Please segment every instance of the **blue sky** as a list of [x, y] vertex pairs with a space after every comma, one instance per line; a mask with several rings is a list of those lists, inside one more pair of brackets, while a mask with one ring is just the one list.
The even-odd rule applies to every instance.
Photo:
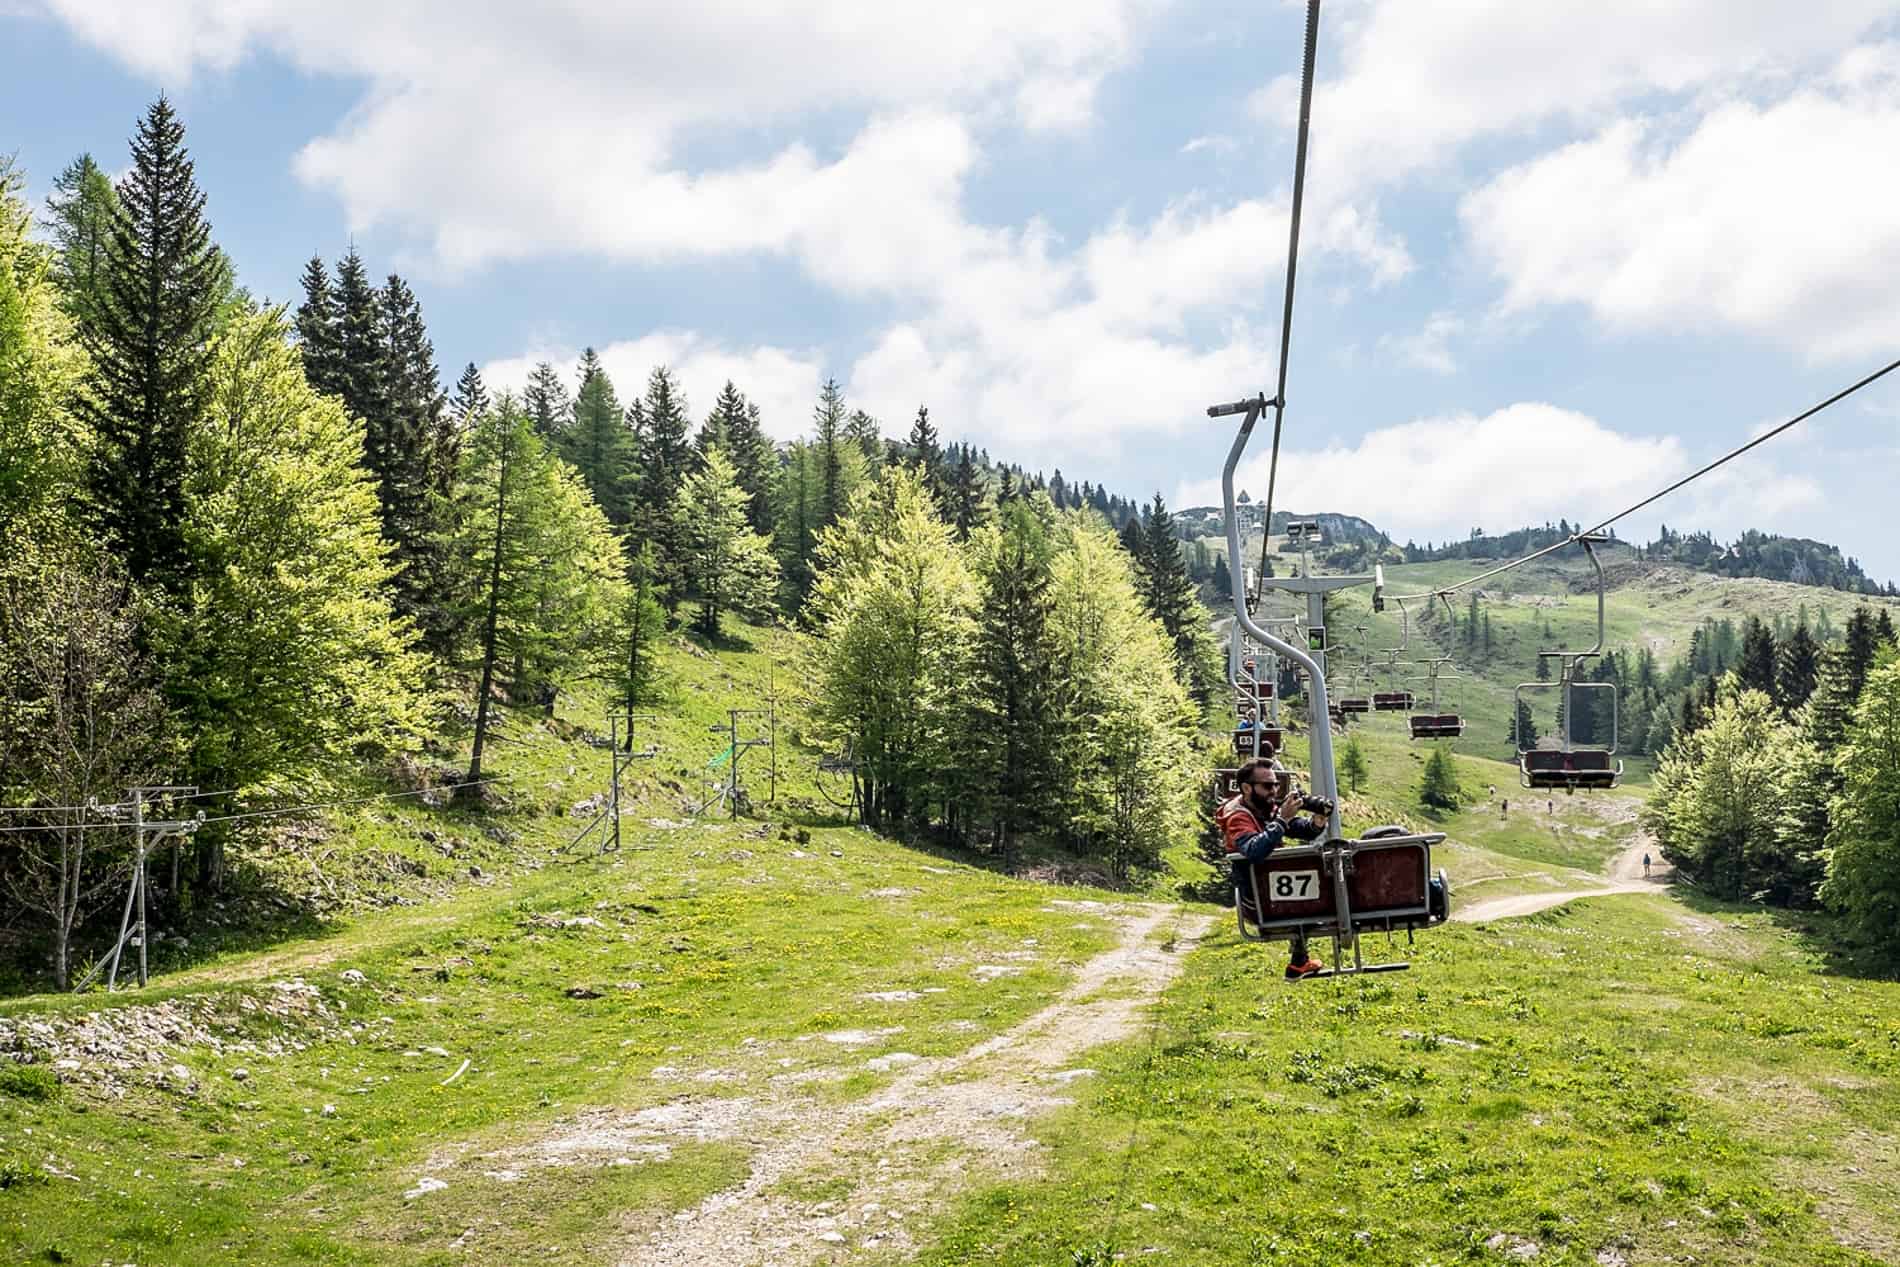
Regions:
[[[921, 401], [948, 435], [1126, 492], [1205, 502], [1231, 434], [1201, 407], [1273, 385], [1302, 5], [1151, 0], [1048, 0], [1043, 4], [740, 0], [643, 13], [589, 4], [0, 0], [0, 150], [16, 151], [36, 193], [81, 149], [116, 171], [134, 118], [161, 88], [181, 109], [217, 236], [255, 293], [285, 300], [311, 252], [335, 259], [353, 239], [375, 270], [401, 270], [421, 295], [446, 375], [472, 359], [502, 383], [596, 345], [626, 393], [660, 360], [673, 364], [702, 408], [727, 375], [763, 403], [771, 430], [797, 434], [826, 375], [898, 433]], [[1872, 0], [1605, 0], [1570, 2], [1331, 0], [1324, 11], [1281, 503], [1362, 514], [1405, 539], [1600, 517], [1900, 353], [1900, 21]], [[1881, 578], [1900, 577], [1900, 541], [1886, 503], [1900, 478], [1900, 383], [1883, 384], [1632, 523], [1732, 532], [1750, 526], [1835, 540]]]

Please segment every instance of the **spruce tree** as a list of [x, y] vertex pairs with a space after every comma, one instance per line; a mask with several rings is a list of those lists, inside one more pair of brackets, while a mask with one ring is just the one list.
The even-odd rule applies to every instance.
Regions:
[[959, 541], [967, 541], [973, 529], [982, 521], [984, 508], [982, 483], [976, 470], [969, 444], [960, 445], [960, 454], [952, 480], [951, 493], [951, 520]]
[[338, 317], [338, 392], [347, 410], [365, 423], [365, 463], [380, 482], [392, 467], [394, 450], [389, 426], [384, 335], [382, 326], [380, 298], [357, 251], [352, 247], [337, 267], [336, 298]]
[[470, 361], [462, 372], [450, 402], [449, 413], [465, 424], [468, 420], [487, 412], [490, 406], [490, 399], [478, 367]]
[[988, 532], [977, 567], [982, 606], [972, 651], [968, 720], [958, 733], [967, 753], [960, 764], [973, 775], [972, 784], [997, 852], [1010, 859], [1018, 834], [1039, 825], [1051, 803], [1056, 783], [1058, 705], [1050, 629], [1050, 547], [1043, 524], [1030, 507], [1020, 502], [1007, 509], [999, 531]]
[[571, 422], [572, 406], [565, 385], [551, 363], [543, 361], [535, 364], [523, 393], [522, 404], [535, 431], [545, 442], [558, 446], [564, 446]]
[[1737, 661], [1735, 671], [1743, 688], [1759, 691], [1784, 704], [1777, 695], [1776, 652], [1773, 636], [1767, 625], [1757, 617], [1751, 615], [1745, 623], [1741, 653]]
[[774, 531], [771, 492], [778, 459], [776, 448], [764, 432], [759, 407], [734, 391], [734, 395], [744, 406], [725, 421], [729, 455], [733, 463], [737, 481], [748, 497], [748, 520], [753, 531], [769, 536]]
[[133, 167], [118, 188], [119, 210], [112, 220], [101, 288], [79, 331], [92, 361], [92, 389], [80, 401], [80, 411], [96, 437], [88, 483], [90, 509], [135, 580], [154, 579], [175, 593], [183, 591], [187, 560], [183, 534], [187, 448], [205, 408], [211, 339], [228, 276], [203, 216], [204, 196], [196, 185], [181, 123], [162, 94], [139, 122], [132, 144]]
[[48, 195], [46, 225], [55, 247], [55, 275], [64, 309], [79, 324], [93, 319], [103, 298], [113, 225], [121, 210], [116, 190], [90, 155], [83, 153], [55, 178], [52, 194]]
[[344, 392], [341, 349], [340, 318], [337, 298], [328, 269], [321, 257], [313, 255], [306, 265], [301, 280], [305, 298], [296, 311], [295, 324], [306, 377], [314, 389], [320, 392], [341, 397]]
[[440, 457], [435, 447], [441, 442], [446, 403], [440, 388], [439, 373], [418, 300], [402, 278], [391, 273], [377, 299], [381, 334], [384, 402], [383, 453], [387, 465], [378, 474], [385, 538], [394, 548], [395, 559], [402, 567], [394, 582], [397, 609], [427, 630], [443, 627], [450, 606], [445, 569], [439, 557], [438, 489]]
[[1876, 640], [1883, 645], [1890, 646], [1896, 645], [1896, 632], [1890, 610], [1883, 606], [1879, 611], [1874, 624], [1874, 631]]
[[1878, 637], [1871, 611], [1864, 604], [1856, 607], [1846, 626], [1843, 653], [1843, 664], [1853, 699], [1857, 700], [1873, 663], [1878, 644]]
[[[638, 415], [642, 421], [637, 518], [663, 519], [688, 471], [696, 464], [689, 435], [690, 427], [687, 403], [667, 367], [659, 366], [650, 373], [644, 400], [639, 404]], [[671, 563], [663, 557], [663, 568]], [[662, 556], [667, 552], [662, 541]]]
[[1138, 519], [1131, 519], [1130, 526], [1139, 530], [1137, 584], [1151, 613], [1160, 623], [1174, 646], [1178, 678], [1203, 705], [1211, 701], [1216, 677], [1204, 612], [1182, 556], [1174, 520], [1158, 492], [1148, 508], [1145, 525]]
[[907, 443], [912, 452], [913, 458], [921, 467], [926, 487], [941, 506], [948, 507], [949, 491], [944, 475], [943, 453], [939, 443], [937, 430], [930, 420], [927, 406], [920, 406], [907, 438]]
[[847, 420], [842, 389], [835, 379], [827, 379], [821, 390], [821, 396], [814, 415], [814, 441], [820, 468], [818, 515], [818, 528], [832, 524], [844, 510], [843, 468], [839, 447], [844, 441], [844, 430]]
[[1818, 679], [1819, 663], [1819, 649], [1803, 619], [1778, 649], [1775, 696], [1784, 707], [1793, 710], [1802, 707], [1813, 693]]
[[882, 456], [882, 448], [879, 425], [876, 420], [862, 410], [853, 410], [846, 423], [846, 435], [858, 445], [867, 470], [874, 471]]
[[1435, 745], [1422, 773], [1419, 795], [1422, 804], [1431, 808], [1443, 810], [1456, 810], [1460, 804], [1461, 792], [1454, 767], [1446, 748], [1441, 745]]
[[611, 382], [593, 348], [584, 348], [578, 368], [579, 381], [572, 408], [572, 423], [567, 432], [563, 455], [577, 470], [611, 524], [622, 526], [632, 519], [633, 463], [633, 441]]

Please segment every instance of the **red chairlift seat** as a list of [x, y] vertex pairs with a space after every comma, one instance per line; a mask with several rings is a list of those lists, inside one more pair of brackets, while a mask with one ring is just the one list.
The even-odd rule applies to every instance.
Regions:
[[1414, 695], [1408, 691], [1377, 692], [1372, 695], [1372, 707], [1378, 711], [1410, 711], [1415, 705]]
[[1411, 739], [1460, 737], [1464, 728], [1463, 719], [1457, 714], [1413, 714], [1409, 719]]
[[[1249, 940], [1274, 940], [1300, 934], [1309, 939], [1424, 928], [1443, 922], [1449, 914], [1448, 887], [1441, 872], [1433, 874], [1430, 848], [1444, 840], [1444, 833], [1408, 834], [1400, 827], [1374, 829], [1355, 840], [1282, 847], [1259, 863], [1235, 865], [1236, 902], [1241, 934]], [[1339, 928], [1334, 873], [1327, 856], [1336, 844], [1348, 850], [1343, 864], [1351, 928]], [[1372, 971], [1402, 969], [1405, 964], [1373, 965]]]
[[1351, 714], [1365, 714], [1370, 712], [1372, 707], [1369, 699], [1362, 697], [1350, 697], [1341, 699], [1338, 703], [1338, 708], [1342, 713]]
[[1533, 749], [1520, 754], [1521, 785], [1534, 789], [1603, 789], [1615, 787], [1623, 771], [1623, 763], [1615, 760], [1610, 752], [1600, 749], [1584, 749], [1568, 751], [1557, 749]]

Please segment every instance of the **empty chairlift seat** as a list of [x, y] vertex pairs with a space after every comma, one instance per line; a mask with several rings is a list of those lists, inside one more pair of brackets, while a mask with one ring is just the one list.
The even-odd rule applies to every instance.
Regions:
[[1348, 697], [1338, 700], [1338, 708], [1341, 713], [1350, 715], [1365, 714], [1370, 712], [1372, 707], [1371, 701], [1363, 697]]
[[1612, 788], [1617, 785], [1624, 766], [1609, 752], [1600, 748], [1565, 751], [1554, 749], [1534, 749], [1520, 754], [1521, 784], [1532, 789]]
[[1415, 705], [1414, 695], [1408, 691], [1397, 691], [1395, 692], [1376, 692], [1372, 697], [1372, 707], [1378, 711], [1410, 711]]
[[1462, 735], [1464, 724], [1459, 714], [1427, 714], [1415, 713], [1408, 719], [1412, 739], [1458, 737]]

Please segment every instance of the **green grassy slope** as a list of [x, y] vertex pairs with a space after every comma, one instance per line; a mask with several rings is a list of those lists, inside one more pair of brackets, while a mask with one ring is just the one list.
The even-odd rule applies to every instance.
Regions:
[[[0, 1037], [38, 1058], [24, 1070], [0, 1062], [0, 1246], [17, 1262], [610, 1263], [763, 1165], [775, 1127], [744, 1124], [757, 1106], [808, 1118], [822, 1148], [748, 1198], [783, 1214], [812, 1261], [1107, 1263], [1103, 1248], [1161, 1263], [1508, 1262], [1535, 1243], [1539, 1262], [1867, 1262], [1900, 1249], [1900, 985], [1828, 975], [1798, 932], [1759, 914], [1638, 896], [1589, 901], [1530, 919], [1422, 933], [1402, 976], [1283, 986], [1275, 952], [1241, 944], [1220, 917], [1145, 1031], [1080, 1055], [1074, 1079], [1027, 1075], [1038, 1096], [1028, 1152], [996, 1153], [984, 1102], [896, 1161], [858, 1137], [915, 1060], [969, 1052], [1047, 1008], [1115, 938], [1129, 895], [1037, 883], [824, 821], [794, 702], [786, 698], [778, 807], [768, 813], [759, 766], [747, 767], [765, 821], [688, 817], [721, 742], [707, 729], [791, 669], [783, 635], [734, 628], [746, 646], [671, 648], [674, 693], [619, 854], [560, 850], [585, 820], [568, 812], [606, 781], [591, 702], [575, 701], [553, 720], [514, 714], [496, 759], [511, 805], [483, 819], [404, 801], [353, 809], [276, 848], [282, 875], [322, 864], [361, 886], [353, 914], [276, 941], [200, 939], [147, 992], [0, 1002]], [[1347, 806], [1349, 827], [1399, 820], [1442, 827], [1457, 900], [1584, 886], [1631, 837], [1627, 793], [1500, 805], [1513, 767], [1476, 755], [1456, 761], [1472, 804], [1434, 821], [1415, 801], [1422, 751], [1382, 717], [1360, 731], [1374, 778]], [[740, 1124], [652, 1140], [628, 1124], [683, 1113]], [[909, 1191], [902, 1236], [864, 1234], [893, 1220], [865, 1192]], [[1008, 1077], [1020, 1052], [1000, 1045], [971, 1067]], [[814, 1239], [836, 1217], [847, 1239]], [[1083, 997], [1113, 1007], [1120, 986]]]
[[[1477, 661], [1456, 650], [1454, 668], [1466, 680], [1440, 697], [1447, 710], [1460, 706], [1468, 724], [1457, 750], [1504, 760], [1512, 758], [1510, 727], [1515, 686], [1535, 681], [1539, 649], [1586, 649], [1596, 638], [1596, 595], [1593, 573], [1582, 559], [1538, 562], [1483, 583], [1481, 609], [1490, 613], [1495, 643], [1490, 659]], [[1792, 616], [1805, 604], [1812, 620], [1824, 609], [1838, 630], [1858, 603], [1889, 606], [1900, 617], [1900, 602], [1775, 581], [1722, 578], [1675, 566], [1636, 563], [1621, 546], [1604, 551], [1610, 587], [1605, 604], [1605, 649], [1634, 653], [1647, 645], [1664, 669], [1686, 651], [1691, 633], [1705, 619]], [[1382, 669], [1369, 682], [1356, 672], [1362, 645], [1377, 649], [1399, 646], [1402, 624], [1397, 606], [1373, 614], [1369, 587], [1348, 591], [1331, 601], [1329, 616], [1334, 643], [1351, 649], [1334, 655], [1333, 666], [1352, 693], [1384, 688], [1388, 678]], [[1389, 594], [1420, 593], [1456, 584], [1496, 565], [1453, 561], [1385, 568]], [[1422, 603], [1407, 604], [1412, 626], [1402, 662], [1442, 653], [1450, 645], [1441, 602], [1431, 624], [1417, 621]], [[1554, 726], [1554, 692], [1532, 697], [1533, 712], [1542, 729]], [[1288, 596], [1270, 594], [1264, 602], [1271, 615], [1294, 611]], [[1276, 572], [1285, 575], [1299, 562], [1297, 556], [1275, 556]], [[1641, 783], [1646, 761], [1630, 762], [1633, 782]], [[1461, 621], [1467, 612], [1468, 594], [1453, 597]], [[1405, 684], [1423, 698], [1423, 682]], [[1370, 658], [1381, 667], [1387, 658], [1376, 653]]]
[[1422, 940], [1406, 975], [1282, 985], [1275, 960], [1221, 928], [1159, 1010], [1151, 1038], [1109, 1053], [1079, 1103], [1043, 1134], [1052, 1161], [1042, 1178], [984, 1188], [933, 1228], [925, 1263], [1102, 1264], [1124, 1260], [1203, 1264], [1645, 1263], [1874, 1264], [1900, 1251], [1900, 986], [1824, 975], [1800, 941], [1756, 913], [1684, 910], [1660, 897], [1601, 898], [1491, 927], [1451, 925]]

